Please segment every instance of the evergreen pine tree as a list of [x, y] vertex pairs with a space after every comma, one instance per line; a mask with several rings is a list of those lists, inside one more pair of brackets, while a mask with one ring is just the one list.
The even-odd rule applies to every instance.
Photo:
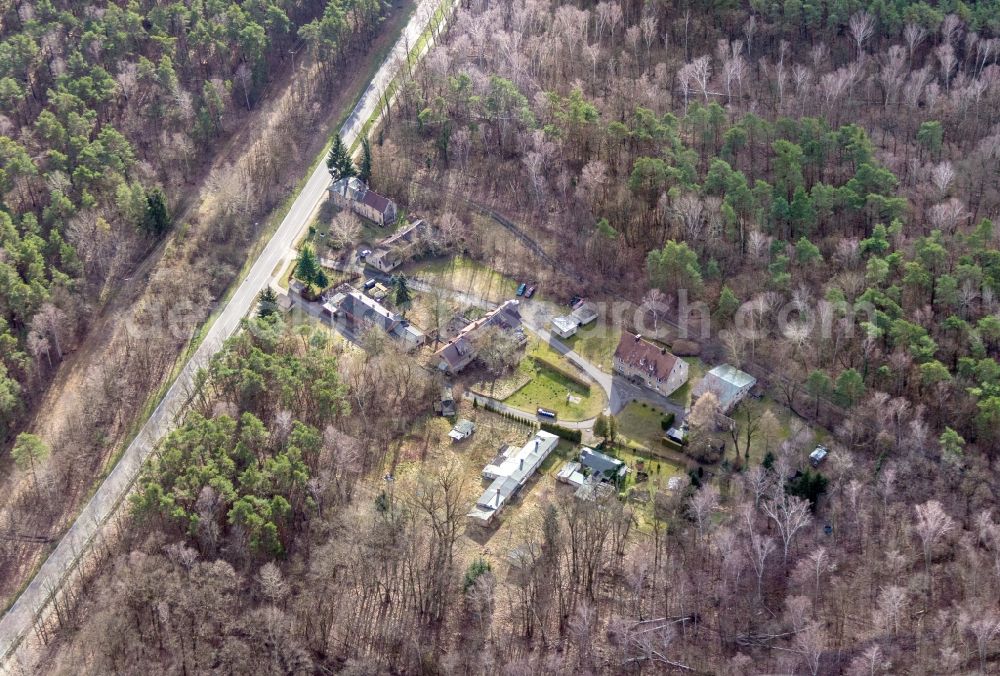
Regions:
[[395, 293], [395, 304], [399, 307], [403, 307], [411, 301], [411, 294], [403, 275], [399, 275], [396, 280]]
[[277, 296], [269, 285], [263, 289], [258, 296], [258, 317], [262, 318], [266, 318], [275, 314], [277, 310]]
[[367, 184], [370, 180], [372, 168], [372, 160], [370, 146], [367, 137], [362, 138], [362, 157], [358, 177]]
[[327, 164], [328, 170], [334, 180], [356, 176], [357, 172], [347, 149], [343, 142], [338, 134], [335, 138], [333, 145], [327, 157]]
[[146, 209], [141, 223], [141, 227], [153, 236], [160, 236], [169, 228], [169, 217], [167, 209], [165, 197], [161, 189], [155, 188], [146, 194]]
[[295, 272], [296, 277], [304, 283], [308, 285], [314, 284], [318, 272], [321, 272], [315, 253], [310, 245], [302, 246], [296, 265]]

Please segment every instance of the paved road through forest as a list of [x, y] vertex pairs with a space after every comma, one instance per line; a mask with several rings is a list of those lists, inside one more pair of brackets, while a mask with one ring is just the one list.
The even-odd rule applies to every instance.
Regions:
[[[275, 267], [284, 259], [298, 234], [304, 228], [321, 201], [330, 180], [324, 161], [320, 161], [278, 228], [171, 387], [118, 462], [39, 569], [30, 583], [0, 620], [0, 664], [4, 663], [31, 629], [37, 615], [42, 611], [55, 590], [59, 589], [76, 562], [87, 550], [96, 534], [125, 497], [143, 464], [157, 443], [172, 429], [187, 403], [194, 376], [236, 331], [241, 321], [255, 306], [258, 293], [268, 282]], [[375, 110], [386, 88], [406, 61], [408, 51], [414, 46], [435, 12], [439, 0], [422, 0], [388, 56], [382, 64], [340, 131], [342, 139], [350, 147], [365, 122]], [[431, 46], [428, 40], [423, 51]]]

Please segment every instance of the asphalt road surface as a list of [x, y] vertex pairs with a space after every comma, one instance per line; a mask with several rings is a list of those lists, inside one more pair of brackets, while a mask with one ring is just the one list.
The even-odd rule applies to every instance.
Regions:
[[[203, 341], [116, 465], [39, 569], [30, 583], [0, 620], [0, 664], [5, 663], [20, 642], [32, 628], [35, 618], [43, 609], [55, 590], [59, 589], [76, 562], [87, 550], [104, 523], [124, 499], [143, 464], [156, 445], [173, 427], [186, 406], [196, 372], [207, 364], [239, 326], [242, 319], [255, 308], [257, 295], [268, 283], [273, 270], [288, 254], [295, 240], [319, 205], [330, 182], [325, 163], [320, 162], [265, 248], [207, 333]], [[348, 146], [353, 143], [363, 124], [375, 110], [384, 91], [406, 61], [406, 55], [424, 30], [438, 4], [437, 0], [422, 0], [392, 50], [375, 75], [353, 111], [341, 128], [341, 137]]]

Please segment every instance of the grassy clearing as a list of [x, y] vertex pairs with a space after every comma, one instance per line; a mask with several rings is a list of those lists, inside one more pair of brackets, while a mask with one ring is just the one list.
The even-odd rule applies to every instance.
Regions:
[[686, 473], [686, 468], [681, 465], [636, 449], [620, 447], [613, 450], [605, 451], [610, 455], [624, 461], [630, 469], [623, 489], [635, 485], [636, 473], [639, 461], [644, 461], [645, 469], [651, 479], [660, 478], [668, 478]]
[[480, 297], [496, 303], [515, 297], [517, 283], [483, 264], [461, 256], [449, 258], [414, 262], [404, 266], [403, 271], [405, 275], [423, 279], [435, 286], [439, 286], [458, 292]]
[[579, 456], [579, 446], [571, 442], [564, 440], [560, 440], [557, 446], [541, 465], [539, 471], [542, 474], [554, 477], [555, 475], [566, 461], [573, 460]]
[[619, 436], [626, 440], [627, 445], [635, 449], [648, 451], [660, 449], [662, 445], [660, 441], [664, 433], [661, 422], [666, 413], [648, 404], [632, 401], [616, 416]]
[[804, 427], [809, 429], [801, 435], [802, 441], [798, 450], [805, 455], [827, 439], [828, 433], [821, 428], [809, 425], [786, 407], [769, 397], [759, 399], [747, 398], [733, 415], [739, 426], [745, 425], [746, 415], [743, 407], [749, 410], [751, 418], [758, 418], [768, 409], [778, 420], [780, 431], [777, 439], [767, 439], [759, 431], [752, 439], [750, 445], [750, 464], [760, 463], [768, 450], [774, 452], [781, 443], [793, 437]]
[[471, 390], [502, 400], [510, 397], [532, 380], [534, 374], [527, 364], [528, 360], [522, 360], [517, 369], [495, 380], [485, 377], [472, 383]]
[[532, 411], [541, 406], [557, 412], [562, 420], [583, 420], [592, 418], [602, 411], [606, 404], [603, 392], [599, 387], [595, 386], [588, 389], [550, 368], [530, 359], [524, 359], [519, 368], [531, 370], [532, 379], [503, 402], [509, 405], [527, 411]]
[[621, 337], [621, 328], [613, 326], [608, 326], [599, 320], [586, 327], [581, 329], [572, 337], [562, 341], [583, 357], [606, 372], [611, 372], [613, 355]]
[[687, 381], [684, 385], [669, 396], [669, 400], [680, 405], [687, 407], [691, 406], [691, 393], [693, 384], [701, 380], [707, 369], [699, 357], [683, 357], [683, 360], [688, 363], [689, 369], [689, 376]]

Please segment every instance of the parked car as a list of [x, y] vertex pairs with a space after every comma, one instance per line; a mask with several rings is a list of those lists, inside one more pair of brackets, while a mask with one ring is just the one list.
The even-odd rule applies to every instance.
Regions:
[[557, 420], [557, 413], [549, 409], [538, 407], [537, 410], [537, 416], [541, 418], [552, 420]]
[[516, 295], [520, 297], [524, 295], [527, 288], [527, 284], [523, 283], [521, 283], [518, 287], [516, 293]]
[[535, 293], [536, 289], [536, 285], [530, 285], [526, 290], [524, 296], [527, 298], [532, 298]]
[[359, 257], [362, 259], [364, 259], [372, 253], [370, 249], [365, 249], [360, 252]]
[[581, 297], [577, 295], [575, 295], [570, 299], [569, 304], [570, 307], [574, 307], [581, 299]]
[[371, 278], [373, 279], [368, 279], [364, 284], [364, 288], [367, 292], [367, 290], [371, 290], [377, 283], [377, 279]]

